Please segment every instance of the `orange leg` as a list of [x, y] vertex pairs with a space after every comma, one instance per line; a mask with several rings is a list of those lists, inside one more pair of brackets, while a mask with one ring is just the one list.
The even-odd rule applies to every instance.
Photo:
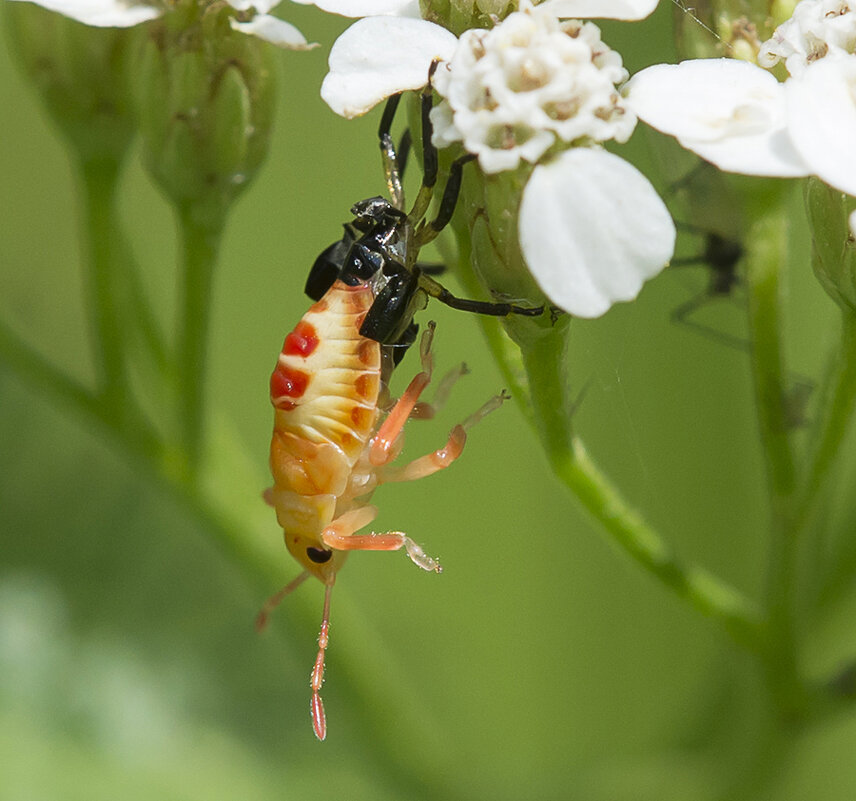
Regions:
[[266, 601], [256, 618], [255, 626], [257, 631], [261, 632], [265, 629], [270, 615], [279, 605], [284, 599], [288, 595], [303, 583], [310, 575], [309, 571], [304, 571]]
[[423, 549], [403, 532], [390, 532], [363, 534], [354, 533], [367, 525], [376, 517], [378, 510], [373, 506], [364, 506], [344, 513], [325, 528], [321, 535], [321, 539], [328, 547], [338, 550], [368, 550], [389, 551], [398, 550], [403, 547], [412, 561], [423, 569], [435, 572], [442, 572], [442, 568], [436, 560], [425, 553]]
[[444, 447], [417, 459], [400, 468], [388, 467], [381, 472], [379, 479], [380, 483], [408, 481], [423, 478], [447, 467], [459, 457], [463, 450], [466, 440], [466, 431], [475, 425], [488, 414], [497, 409], [510, 396], [505, 391], [492, 398], [472, 415], [463, 422], [452, 429], [448, 441]]
[[431, 403], [421, 401], [417, 402], [411, 414], [410, 419], [426, 420], [431, 419], [440, 411], [445, 404], [453, 387], [461, 377], [469, 374], [469, 370], [466, 364], [462, 362], [445, 374], [439, 383]]
[[428, 326], [422, 337], [420, 344], [420, 353], [423, 370], [413, 378], [403, 395], [396, 403], [372, 440], [369, 453], [369, 462], [375, 466], [385, 464], [395, 456], [395, 444], [422, 393], [430, 382], [433, 369], [433, 361], [431, 349], [435, 327], [433, 320]]

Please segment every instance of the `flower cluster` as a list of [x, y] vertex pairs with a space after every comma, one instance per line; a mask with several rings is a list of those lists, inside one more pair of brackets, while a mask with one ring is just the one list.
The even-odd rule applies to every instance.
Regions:
[[435, 144], [444, 147], [460, 141], [468, 152], [477, 154], [484, 173], [518, 169], [521, 160], [534, 164], [523, 191], [518, 218], [520, 249], [530, 273], [552, 303], [578, 317], [600, 317], [614, 302], [635, 299], [645, 281], [661, 271], [672, 255], [676, 230], [667, 209], [647, 179], [627, 162], [598, 146], [607, 139], [626, 141], [637, 122], [615, 86], [627, 77], [619, 55], [601, 43], [599, 28], [591, 23], [561, 21], [568, 14], [640, 18], [654, 9], [648, 0], [549, 0], [536, 7], [523, 0], [519, 9], [489, 30], [468, 30], [458, 40], [447, 29], [420, 19], [370, 17], [357, 21], [335, 42], [329, 57], [330, 70], [322, 86], [322, 96], [336, 113], [349, 117], [364, 113], [391, 94], [424, 87], [432, 61], [439, 60], [433, 85], [443, 100], [432, 114]]
[[797, 5], [791, 18], [776, 29], [772, 38], [762, 44], [757, 60], [762, 67], [770, 68], [783, 60], [789, 73], [794, 76], [801, 74], [809, 64], [827, 56], [833, 57], [852, 55], [856, 49], [856, 15], [846, 0], [811, 0]]
[[615, 86], [629, 78], [619, 54], [602, 43], [599, 29], [591, 23], [561, 21], [547, 10], [540, 9], [514, 13], [492, 30], [469, 30], [462, 35], [453, 58], [436, 73], [433, 86], [444, 99], [431, 114], [438, 148], [461, 140], [467, 151], [478, 155], [481, 168], [490, 173], [516, 168], [521, 158], [535, 164], [558, 138], [565, 142], [602, 142], [613, 138], [622, 143], [630, 137], [637, 119], [626, 109]]
[[761, 50], [761, 62], [772, 65], [783, 58], [791, 76], [782, 84], [770, 72], [747, 62], [725, 59], [702, 59], [674, 65], [655, 65], [636, 74], [626, 87], [627, 102], [639, 118], [663, 132], [676, 136], [681, 144], [722, 169], [748, 175], [790, 177], [816, 175], [831, 186], [851, 195], [856, 195], [856, 103], [856, 16], [842, 2], [826, 0], [803, 0], [796, 7], [792, 19], [780, 26]]

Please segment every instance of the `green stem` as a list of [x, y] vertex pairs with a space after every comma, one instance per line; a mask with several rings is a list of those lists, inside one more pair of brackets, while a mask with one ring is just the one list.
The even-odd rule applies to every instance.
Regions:
[[178, 324], [178, 413], [183, 453], [190, 475], [196, 472], [202, 453], [202, 441], [205, 417], [205, 393], [206, 367], [212, 284], [223, 227], [222, 215], [203, 215], [193, 203], [179, 207], [178, 213], [183, 263], [182, 299]]
[[131, 422], [127, 417], [117, 418], [104, 397], [95, 396], [86, 388], [65, 374], [61, 370], [24, 342], [4, 323], [0, 322], [0, 360], [32, 390], [47, 398], [60, 408], [71, 411], [107, 428], [123, 439], [129, 451], [152, 462], [158, 461], [161, 453], [161, 446], [148, 427], [139, 421]]
[[800, 492], [792, 526], [797, 529], [802, 529], [808, 520], [831, 477], [831, 469], [839, 454], [856, 405], [856, 316], [849, 310], [842, 310], [840, 347], [836, 352], [835, 360], [831, 370], [829, 389], [824, 398], [825, 402], [816, 435], [812, 440], [814, 445]]
[[126, 248], [128, 255], [126, 260], [129, 298], [128, 319], [134, 322], [135, 332], [158, 374], [162, 376], [169, 372], [171, 355], [168, 350], [164, 335], [147, 296], [138, 271], [133, 261], [129, 248]]
[[65, 374], [17, 336], [4, 322], [0, 321], [0, 361], [32, 389], [55, 402], [61, 408], [71, 408], [78, 412], [104, 422], [104, 417], [100, 401], [87, 388]]
[[782, 326], [780, 315], [780, 272], [787, 261], [787, 235], [786, 220], [780, 208], [776, 207], [774, 211], [762, 215], [748, 231], [746, 253], [746, 277], [748, 292], [748, 314], [751, 340], [750, 351], [759, 425], [774, 517], [784, 518], [784, 509], [795, 490], [796, 472], [789, 434], [792, 427], [788, 413], [786, 375], [780, 337]]
[[554, 472], [573, 493], [614, 544], [679, 597], [700, 612], [717, 620], [740, 646], [752, 651], [759, 647], [762, 632], [759, 613], [744, 595], [717, 577], [700, 568], [682, 563], [663, 539], [626, 500], [590, 458], [580, 439], [573, 435], [569, 418], [570, 405], [566, 397], [564, 369], [567, 360], [563, 348], [557, 346], [550, 336], [523, 350], [539, 434]]
[[787, 220], [783, 208], [776, 204], [755, 219], [747, 234], [746, 277], [751, 345], [750, 352], [759, 429], [766, 472], [770, 507], [770, 548], [767, 572], [766, 604], [767, 620], [766, 646], [763, 655], [767, 680], [780, 712], [788, 719], [800, 718], [806, 695], [799, 673], [796, 622], [796, 596], [798, 529], [793, 526], [796, 470], [791, 441], [785, 378], [787, 374], [781, 345], [780, 276], [787, 259]]
[[99, 390], [112, 414], [118, 419], [122, 414], [128, 394], [124, 364], [124, 332], [119, 310], [121, 259], [120, 246], [116, 234], [118, 228], [115, 209], [116, 191], [120, 165], [117, 161], [107, 159], [83, 161], [81, 167], [84, 201], [84, 224], [86, 247], [88, 253], [87, 292], [92, 324], [92, 345], [98, 377]]
[[[478, 320], [489, 347], [519, 408], [529, 424], [535, 427], [528, 383], [521, 356], [520, 350], [505, 333], [499, 319], [479, 315]], [[483, 291], [473, 273], [468, 260], [460, 259], [457, 275], [463, 287], [470, 297], [478, 298], [483, 296]]]

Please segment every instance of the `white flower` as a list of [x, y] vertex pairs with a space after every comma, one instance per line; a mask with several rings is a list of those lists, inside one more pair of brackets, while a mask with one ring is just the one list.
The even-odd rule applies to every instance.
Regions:
[[823, 59], [811, 65], [797, 77], [791, 78], [785, 83], [788, 115], [788, 130], [794, 145], [806, 162], [810, 172], [828, 184], [852, 196], [856, 196], [856, 56], [851, 55], [841, 58]]
[[[133, 0], [26, 0], [88, 25], [99, 27], [131, 27], [154, 19], [166, 13], [166, 4], [137, 2]], [[268, 13], [280, 0], [227, 0], [233, 8], [249, 18], [243, 21], [234, 18], [229, 21], [233, 29], [250, 34], [281, 47], [299, 50], [309, 49], [316, 45], [309, 43], [296, 27]]]
[[856, 55], [816, 61], [781, 85], [769, 72], [746, 62], [723, 59], [689, 61], [676, 65], [655, 65], [636, 74], [626, 87], [627, 102], [640, 119], [674, 137], [684, 146], [726, 171], [759, 176], [797, 177], [813, 174], [845, 193], [856, 195], [856, 62]]
[[255, 12], [248, 21], [240, 21], [234, 18], [230, 18], [230, 24], [233, 29], [249, 35], [253, 35], [263, 40], [282, 48], [297, 50], [310, 49], [318, 45], [308, 43], [302, 33], [293, 25], [269, 13], [281, 0], [226, 0], [234, 9], [247, 13], [254, 9]]
[[661, 131], [676, 136], [682, 145], [727, 171], [763, 176], [801, 176], [807, 174], [807, 168], [788, 135], [785, 101], [785, 87], [770, 73], [747, 62], [729, 59], [702, 59], [683, 62], [678, 65], [655, 65], [635, 74], [625, 89], [626, 101], [640, 119]]
[[783, 60], [789, 73], [795, 76], [803, 72], [809, 64], [822, 58], [853, 54], [856, 47], [856, 14], [846, 0], [803, 0], [795, 8], [791, 18], [777, 28], [771, 39], [762, 44], [758, 57], [759, 65], [768, 68]]
[[521, 159], [536, 164], [523, 193], [519, 215], [520, 246], [531, 274], [554, 304], [579, 317], [599, 317], [615, 302], [634, 299], [647, 279], [661, 271], [672, 254], [676, 233], [668, 211], [646, 178], [628, 163], [597, 146], [608, 139], [625, 142], [637, 123], [625, 105], [615, 85], [628, 77], [619, 55], [601, 43], [599, 29], [591, 23], [561, 22], [557, 16], [581, 12], [638, 19], [654, 9], [650, 0], [550, 0], [534, 8], [524, 0], [519, 10], [490, 30], [469, 30], [458, 41], [448, 30], [421, 19], [369, 17], [356, 22], [335, 42], [329, 57], [330, 70], [322, 86], [322, 98], [345, 118], [362, 114], [392, 94], [425, 86], [431, 61], [441, 60], [432, 84], [444, 100], [432, 111], [435, 143], [439, 148], [460, 141], [468, 152], [477, 154], [483, 172], [497, 172], [517, 168]]
[[762, 45], [758, 60], [769, 67], [784, 59], [791, 76], [781, 84], [769, 72], [746, 62], [722, 59], [688, 61], [677, 65], [655, 65], [636, 74], [625, 88], [626, 100], [638, 117], [659, 130], [677, 137], [681, 144], [726, 171], [762, 176], [798, 177], [813, 174], [840, 191], [856, 196], [856, 54], [856, 15], [843, 0], [803, 0], [796, 6], [793, 17], [778, 28], [771, 39]]
[[454, 57], [435, 73], [434, 86], [444, 100], [433, 113], [436, 144], [462, 140], [467, 151], [477, 154], [483, 171], [490, 173], [517, 168], [520, 157], [535, 164], [557, 139], [567, 142], [627, 141], [635, 126], [636, 117], [625, 108], [615, 86], [628, 78], [619, 55], [601, 42], [599, 29], [591, 23], [564, 22], [540, 7], [529, 11], [513, 13], [492, 31], [470, 30], [461, 35]]
[[349, 119], [363, 114], [387, 97], [402, 91], [420, 88], [426, 84], [429, 65], [436, 58], [444, 60], [451, 58], [457, 45], [457, 38], [446, 29], [421, 19], [385, 16], [375, 16], [362, 19], [353, 24], [336, 40], [329, 54], [329, 71], [322, 84], [321, 96], [335, 112]]
[[529, 269], [547, 296], [560, 307], [579, 317], [597, 317], [606, 312], [614, 302], [634, 300], [646, 280], [658, 274], [672, 257], [675, 241], [675, 226], [665, 206], [645, 176], [625, 160], [600, 148], [572, 148], [563, 152], [553, 161], [536, 167], [525, 188], [519, 216], [520, 244]]

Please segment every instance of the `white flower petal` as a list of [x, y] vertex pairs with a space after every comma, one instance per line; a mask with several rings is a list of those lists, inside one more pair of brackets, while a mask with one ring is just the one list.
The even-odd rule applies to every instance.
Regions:
[[849, 223], [850, 233], [853, 238], [856, 239], [856, 209], [849, 215]]
[[457, 45], [457, 38], [445, 28], [424, 20], [401, 17], [375, 16], [359, 20], [349, 27], [335, 42], [329, 56], [329, 71], [322, 84], [321, 96], [335, 112], [347, 118], [359, 116], [387, 97], [402, 91], [421, 88], [427, 81], [429, 66], [434, 58], [451, 59]]
[[675, 227], [665, 206], [650, 183], [636, 168], [617, 156], [598, 148], [571, 148], [549, 163], [536, 166], [524, 190], [519, 217], [520, 245], [531, 273], [552, 302], [576, 316], [590, 318], [603, 315], [613, 303], [634, 299], [645, 281], [661, 271], [672, 255], [675, 241]]
[[632, 78], [625, 88], [626, 102], [639, 118], [658, 130], [677, 137], [681, 144], [724, 170], [751, 175], [793, 177], [809, 174], [805, 164], [793, 146], [787, 133], [784, 88], [769, 72], [747, 62], [731, 59], [703, 59], [683, 62], [677, 65], [660, 64], [643, 70]]
[[149, 5], [127, 2], [120, 0], [38, 0], [37, 5], [88, 25], [100, 27], [130, 27], [153, 19], [163, 14], [162, 10]]
[[684, 61], [677, 65], [661, 64], [644, 69], [633, 77], [624, 89], [628, 102], [640, 118], [665, 133], [693, 140], [717, 140], [736, 133], [758, 133], [777, 118], [784, 118], [784, 97], [782, 87], [771, 73], [747, 62], [722, 58]]
[[296, 4], [313, 5], [324, 11], [347, 17], [382, 16], [401, 16], [417, 18], [421, 17], [418, 0], [293, 0]]
[[724, 171], [753, 176], [794, 178], [809, 175], [812, 171], [796, 150], [787, 130], [783, 127], [772, 131], [752, 136], [731, 137], [718, 141], [706, 141], [690, 140], [679, 137], [678, 141], [683, 147], [695, 153]]
[[790, 78], [785, 85], [786, 89], [789, 130], [794, 144], [811, 172], [833, 187], [856, 197], [856, 94], [856, 57], [848, 56], [841, 58], [824, 58], [811, 64], [797, 77]]
[[654, 11], [658, 4], [658, 0], [546, 0], [540, 7], [545, 8], [558, 17], [580, 19], [597, 18], [627, 20], [639, 20], [647, 17]]
[[296, 50], [305, 50], [315, 48], [317, 44], [309, 44], [300, 31], [289, 23], [268, 14], [257, 14], [253, 19], [247, 22], [240, 22], [232, 18], [230, 22], [232, 28], [243, 33], [255, 36], [279, 47]]

